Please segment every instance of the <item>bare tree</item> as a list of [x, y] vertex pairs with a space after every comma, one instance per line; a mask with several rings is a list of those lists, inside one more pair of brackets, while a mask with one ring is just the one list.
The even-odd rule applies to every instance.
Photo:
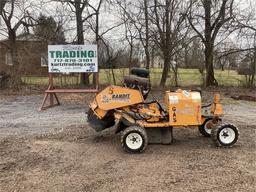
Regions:
[[233, 19], [233, 9], [234, 0], [222, 0], [218, 1], [206, 0], [190, 0], [190, 11], [187, 17], [189, 22], [191, 26], [197, 34], [201, 39], [204, 44], [205, 48], [205, 56], [206, 78], [206, 86], [219, 85], [215, 78], [214, 75], [213, 57], [215, 41], [222, 27]]
[[192, 42], [192, 44], [190, 48], [190, 55], [191, 53], [188, 63], [189, 61], [189, 67], [193, 68], [197, 68], [200, 74], [202, 79], [202, 83], [206, 82], [205, 81], [205, 75], [204, 58], [203, 47], [202, 43], [201, 43], [199, 38], [194, 38]]
[[[104, 15], [100, 17], [100, 15], [104, 6], [112, 4], [111, 0], [97, 0], [99, 1], [94, 1], [92, 2], [88, 1], [88, 5], [85, 11], [85, 12], [87, 16], [85, 19], [84, 27], [88, 28], [93, 33], [95, 37], [94, 41], [98, 46], [103, 44], [107, 54], [109, 58], [106, 60], [111, 61], [113, 61], [116, 56], [115, 52], [114, 52], [109, 44], [104, 37], [106, 35], [116, 28], [117, 28], [122, 25], [123, 25], [123, 22], [119, 23], [121, 22], [111, 23], [109, 26], [105, 25], [101, 26], [101, 20], [103, 19]], [[94, 73], [93, 77], [93, 81], [95, 84], [96, 80], [96, 76]], [[114, 75], [114, 71], [112, 68], [112, 73], [113, 79], [115, 79]], [[110, 9], [105, 9], [105, 14], [107, 14], [109, 10]], [[101, 54], [102, 49], [100, 49], [98, 54]], [[104, 63], [100, 63], [100, 65], [104, 65]]]
[[[122, 12], [122, 19], [124, 23], [128, 23], [130, 24], [125, 24], [125, 27], [128, 27], [133, 30], [130, 30], [130, 35], [131, 33], [135, 33], [138, 35], [134, 36], [134, 41], [139, 40], [143, 48], [145, 56], [145, 66], [148, 70], [149, 69], [151, 60], [150, 55], [150, 44], [152, 40], [150, 32], [150, 26], [151, 24], [149, 16], [149, 0], [129, 1], [124, 1], [118, 0], [116, 1], [120, 8]], [[128, 43], [131, 45], [129, 41]], [[127, 33], [127, 28], [126, 31]]]
[[[55, 0], [55, 1], [64, 3], [68, 4], [68, 5], [72, 11], [75, 15], [76, 23], [77, 43], [78, 44], [84, 44], [84, 31], [83, 24], [86, 20], [89, 17], [87, 16], [85, 17], [83, 13], [88, 5], [88, 0]], [[89, 85], [89, 77], [88, 73], [82, 73], [80, 77], [81, 77], [80, 82], [81, 85]]]
[[144, 47], [146, 56], [146, 68], [149, 69], [150, 63], [150, 59], [149, 44], [149, 23], [148, 8], [148, 0], [144, 0], [144, 10], [145, 26], [145, 43]]
[[2, 15], [2, 11], [4, 10], [5, 5], [7, 2], [7, 0], [0, 0], [0, 15]]
[[134, 47], [136, 42], [139, 37], [138, 30], [137, 31], [135, 22], [131, 16], [131, 14], [128, 9], [132, 8], [128, 6], [126, 1], [117, 1], [118, 4], [120, 9], [120, 18], [121, 20], [124, 24], [124, 36], [123, 40], [127, 42], [128, 44], [128, 49], [127, 51], [129, 54], [128, 60], [130, 61], [128, 63], [129, 73], [131, 68], [133, 59]]
[[125, 22], [125, 38], [129, 45], [129, 67], [128, 65], [129, 71], [130, 71], [132, 64], [133, 58], [134, 46], [136, 38], [138, 34], [137, 34], [138, 32], [137, 31], [132, 29], [132, 27], [131, 23], [127, 22]]
[[[29, 10], [31, 8], [31, 4], [29, 4], [25, 5], [24, 1], [16, 0], [12, 0], [8, 1], [4, 1], [2, 4], [6, 6], [2, 8], [1, 16], [4, 22], [7, 35], [8, 39], [8, 43], [6, 44], [9, 48], [12, 60], [13, 66], [11, 69], [12, 83], [14, 85], [19, 85], [21, 82], [21, 78], [19, 72], [18, 68], [19, 69], [17, 57], [17, 52], [16, 41], [17, 31], [23, 26], [27, 28], [31, 26], [34, 26], [35, 21], [33, 17], [30, 15]], [[20, 14], [19, 16], [14, 14], [17, 12], [17, 8], [19, 10]], [[21, 4], [25, 7], [21, 10], [19, 9]]]
[[175, 59], [174, 55], [183, 49], [184, 43], [188, 33], [188, 26], [185, 18], [185, 14], [188, 10], [187, 4], [183, 1], [175, 0], [154, 0], [153, 5], [150, 10], [150, 19], [153, 25], [154, 25], [153, 29], [154, 39], [156, 43], [162, 52], [163, 53], [164, 65], [161, 79], [160, 84], [161, 87], [164, 87], [168, 76], [169, 69], [171, 68], [175, 74], [175, 84], [178, 85], [177, 78], [177, 69], [175, 65], [171, 65], [171, 61]]
[[228, 45], [225, 50], [221, 50], [217, 53], [220, 60], [226, 59], [229, 63], [229, 67], [238, 67], [238, 74], [245, 76], [245, 86], [250, 87], [255, 86], [256, 64], [256, 27], [255, 29], [256, 19], [255, 8], [251, 1], [248, 5], [244, 5], [242, 9], [238, 10], [231, 24], [232, 30], [236, 30], [235, 45]]
[[236, 18], [237, 25], [240, 31], [240, 35], [242, 38], [247, 40], [247, 47], [238, 51], [242, 52], [246, 52], [245, 57], [242, 63], [239, 67], [239, 71], [238, 69], [239, 74], [243, 75], [245, 76], [246, 84], [247, 87], [252, 87], [255, 85], [256, 65], [256, 28], [254, 27], [256, 22], [256, 15], [253, 9], [247, 11], [246, 15], [242, 15], [240, 19]]
[[[100, 10], [102, 6], [103, 2], [103, 0], [99, 0], [99, 1], [96, 7], [94, 7], [88, 0], [87, 5], [88, 3], [87, 10], [87, 14], [88, 16], [83, 20], [89, 22], [90, 24], [89, 19], [94, 17], [95, 15], [95, 24], [93, 29], [95, 34], [95, 41], [98, 46], [99, 44], [99, 39], [100, 41], [99, 32], [99, 18]], [[93, 83], [96, 84], [96, 76], [93, 72]], [[91, 9], [94, 11], [92, 13], [88, 10]], [[92, 24], [91, 27], [92, 29]]]
[[39, 15], [41, 16], [37, 19], [38, 25], [36, 25], [33, 29], [35, 35], [39, 37], [41, 37], [47, 40], [52, 43], [65, 43], [65, 38], [63, 26], [61, 22], [56, 22], [54, 18], [52, 16], [48, 17], [44, 15]]

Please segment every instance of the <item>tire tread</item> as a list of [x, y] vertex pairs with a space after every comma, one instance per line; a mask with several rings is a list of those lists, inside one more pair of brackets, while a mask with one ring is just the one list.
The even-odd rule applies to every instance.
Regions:
[[[218, 147], [222, 147], [229, 148], [233, 146], [237, 141], [239, 137], [240, 133], [238, 128], [233, 124], [229, 123], [221, 123], [223, 124], [219, 124], [212, 129], [211, 136], [213, 143]], [[236, 141], [233, 144], [229, 145], [222, 145], [218, 138], [219, 130], [224, 127], [231, 127], [235, 129], [236, 131], [237, 129], [237, 135], [238, 133]]]
[[[124, 150], [129, 153], [139, 153], [143, 152], [146, 148], [148, 144], [148, 139], [147, 134], [145, 128], [137, 126], [132, 126], [125, 128], [121, 133], [121, 145]], [[130, 132], [139, 132], [143, 138], [144, 139], [144, 143], [143, 148], [142, 148], [137, 151], [132, 151], [128, 149], [125, 145], [125, 136]]]
[[211, 120], [212, 120], [212, 118], [209, 118], [205, 119], [205, 120], [202, 125], [199, 125], [198, 127], [199, 131], [203, 136], [207, 137], [211, 137], [211, 134], [208, 134], [205, 130], [204, 128], [206, 123]]

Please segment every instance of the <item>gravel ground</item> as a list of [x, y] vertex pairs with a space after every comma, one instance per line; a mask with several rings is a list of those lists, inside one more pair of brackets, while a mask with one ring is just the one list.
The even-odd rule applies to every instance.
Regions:
[[58, 130], [65, 128], [68, 125], [85, 125], [86, 121], [85, 110], [85, 104], [81, 104], [67, 103], [54, 108], [50, 108], [45, 111], [40, 111], [38, 110], [43, 98], [42, 96], [18, 96], [17, 98], [7, 101], [0, 101], [0, 135], [22, 135], [41, 134], [51, 132], [57, 129]]
[[[61, 98], [63, 105], [41, 112], [37, 112], [42, 96], [32, 95], [33, 96], [0, 97], [0, 191], [27, 191], [66, 191], [70, 192], [85, 191], [186, 191], [252, 191], [256, 191], [256, 154], [255, 149], [256, 127], [256, 102], [235, 101], [226, 96], [223, 100], [226, 115], [224, 120], [235, 124], [240, 128], [241, 135], [239, 141], [233, 148], [228, 149], [213, 147], [211, 140], [200, 135], [197, 129], [188, 128], [174, 129], [174, 143], [170, 145], [149, 145], [144, 154], [132, 155], [123, 152], [120, 146], [119, 135], [114, 135], [112, 128], [97, 134], [87, 125], [84, 112], [87, 106], [84, 101], [89, 102], [89, 98], [79, 97], [70, 102], [68, 98]], [[209, 91], [205, 96], [213, 94]]]

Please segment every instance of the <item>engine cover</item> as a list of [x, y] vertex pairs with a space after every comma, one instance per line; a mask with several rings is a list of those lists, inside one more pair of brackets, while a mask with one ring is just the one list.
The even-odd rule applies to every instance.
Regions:
[[97, 106], [101, 109], [106, 111], [132, 105], [134, 104], [138, 104], [144, 102], [144, 99], [140, 91], [129, 88], [122, 87], [118, 86], [110, 86], [99, 92], [96, 96], [96, 100]]
[[201, 125], [201, 96], [199, 92], [188, 91], [182, 90], [176, 90], [178, 91], [174, 92], [167, 91], [165, 97], [166, 106], [167, 106], [169, 114], [169, 119], [170, 125], [175, 126]]

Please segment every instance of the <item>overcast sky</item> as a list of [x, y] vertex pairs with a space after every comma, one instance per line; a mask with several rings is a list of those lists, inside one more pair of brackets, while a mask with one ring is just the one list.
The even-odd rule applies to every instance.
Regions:
[[[70, 21], [71, 16], [74, 16], [67, 5], [63, 7], [60, 3], [50, 2], [50, 0], [19, 0], [20, 4], [15, 8], [15, 14], [19, 19], [21, 16], [21, 10], [27, 8], [32, 15], [37, 17], [41, 14], [53, 16], [57, 22], [61, 20], [64, 24], [66, 39], [70, 42], [74, 40], [76, 32], [75, 29], [76, 24], [74, 20]], [[100, 16], [100, 33], [104, 32], [107, 29], [111, 26], [116, 25], [120, 23], [119, 14], [116, 8], [117, 7], [109, 6], [107, 7], [103, 7]], [[107, 39], [114, 45], [122, 46], [122, 43], [124, 46], [124, 42], [122, 38], [124, 36], [122, 26], [111, 31], [103, 36]], [[235, 0], [235, 4], [237, 5], [239, 10], [243, 12], [244, 11], [249, 8], [256, 14], [256, 0]], [[90, 30], [86, 30], [84, 35], [86, 39], [90, 40], [94, 39], [94, 35]], [[227, 40], [237, 42], [236, 34], [232, 34]], [[1, 21], [0, 31], [1, 31], [0, 35], [0, 39], [5, 38], [1, 29], [4, 29], [3, 21]], [[91, 4], [97, 5], [99, 0], [91, 0]], [[32, 4], [33, 10], [28, 7]]]

